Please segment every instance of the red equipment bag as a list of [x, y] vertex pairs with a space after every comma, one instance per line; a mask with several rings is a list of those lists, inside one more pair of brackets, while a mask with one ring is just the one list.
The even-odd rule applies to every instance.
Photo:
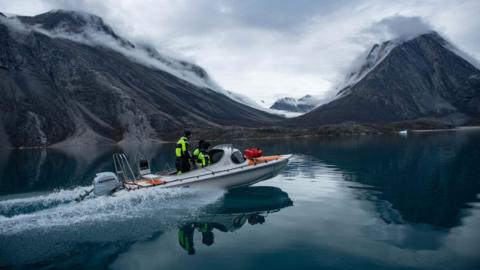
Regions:
[[262, 150], [259, 148], [248, 148], [244, 150], [244, 154], [245, 158], [249, 159], [258, 158], [262, 156], [263, 154]]

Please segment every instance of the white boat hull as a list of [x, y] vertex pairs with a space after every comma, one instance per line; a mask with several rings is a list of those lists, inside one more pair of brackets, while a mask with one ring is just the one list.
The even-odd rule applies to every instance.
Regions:
[[170, 176], [160, 176], [161, 179], [166, 179], [167, 183], [161, 186], [163, 187], [189, 187], [210, 188], [229, 189], [244, 186], [248, 186], [256, 183], [276, 176], [284, 169], [288, 162], [290, 155], [284, 155], [278, 160], [272, 161], [265, 163], [254, 165], [244, 166], [240, 168], [233, 168], [225, 170], [219, 172], [215, 172], [208, 167], [203, 169], [198, 170], [182, 174], [177, 177], [173, 178]]

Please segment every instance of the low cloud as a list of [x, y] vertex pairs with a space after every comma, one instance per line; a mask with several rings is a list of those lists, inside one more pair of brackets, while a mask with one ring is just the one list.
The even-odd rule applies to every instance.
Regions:
[[[104, 47], [122, 54], [132, 60], [143, 65], [165, 71], [185, 80], [194, 85], [205, 88], [209, 88], [218, 91], [223, 91], [220, 87], [208, 78], [203, 78], [190, 69], [191, 66], [174, 58], [159, 54], [158, 52], [149, 50], [142, 46], [129, 44], [123, 39], [109, 35], [109, 34], [99, 30], [98, 24], [102, 23], [99, 18], [86, 13], [73, 12], [69, 15], [80, 17], [87, 23], [83, 27], [81, 32], [70, 32], [68, 28], [64, 25], [60, 25], [60, 27], [48, 30], [41, 27], [43, 25], [32, 25], [24, 24], [15, 17], [0, 17], [0, 23], [6, 25], [12, 34], [16, 34], [18, 41], [22, 42], [22, 39], [18, 39], [18, 34], [28, 34], [33, 31], [41, 33], [55, 39], [65, 39], [91, 46], [99, 46]], [[52, 11], [55, 12], [64, 12], [62, 11]]]
[[[44, 29], [41, 24], [32, 25], [24, 24], [14, 16], [9, 18], [0, 16], [0, 22], [8, 27], [11, 33], [15, 35], [17, 41], [22, 42], [25, 36], [33, 32], [41, 33], [55, 39], [64, 39], [69, 40], [89, 46], [100, 46], [115, 51], [140, 64], [153, 68], [158, 69], [171, 74], [201, 88], [208, 88], [223, 94], [235, 100], [253, 107], [261, 108], [252, 100], [244, 95], [225, 90], [210, 78], [209, 74], [198, 74], [196, 68], [193, 64], [187, 62], [183, 59], [178, 59], [169, 55], [160, 53], [150, 46], [150, 44], [133, 44], [121, 37], [114, 36], [103, 31], [99, 24], [104, 23], [97, 17], [88, 13], [78, 12], [68, 12], [70, 16], [74, 16], [81, 19], [86, 22], [80, 32], [76, 31], [72, 33], [67, 25], [62, 24], [52, 29]], [[62, 10], [54, 10], [53, 12], [67, 12]]]
[[27, 33], [31, 30], [16, 18], [14, 17], [12, 17], [0, 16], [0, 24], [4, 24], [5, 25], [12, 31], [16, 33]]
[[374, 39], [376, 39], [379, 41], [383, 41], [396, 39], [407, 40], [414, 38], [419, 35], [434, 31], [433, 27], [423, 18], [419, 16], [408, 16], [396, 15], [390, 17], [384, 18], [379, 21], [375, 23], [370, 27], [365, 30], [366, 33], [372, 35]]
[[282, 94], [298, 98], [306, 94], [319, 95], [323, 97], [331, 96], [333, 89], [341, 80], [355, 58], [376, 43], [393, 38], [407, 38], [434, 29], [446, 38], [454, 42], [460, 48], [480, 60], [480, 31], [478, 31], [480, 2], [475, 0], [453, 1], [447, 0], [429, 1], [407, 0], [402, 1], [366, 0], [341, 0], [337, 1], [319, 0], [279, 1], [271, 0], [262, 1], [248, 0], [242, 1], [220, 0], [177, 1], [161, 0], [150, 1], [130, 0], [106, 0], [102, 1], [84, 0], [0, 0], [0, 12], [33, 15], [57, 8], [80, 10], [99, 15], [120, 35], [134, 41], [139, 39], [154, 46], [159, 51], [171, 55], [175, 52], [205, 68], [209, 73], [223, 88], [247, 95], [258, 101], [263, 99], [269, 101]]

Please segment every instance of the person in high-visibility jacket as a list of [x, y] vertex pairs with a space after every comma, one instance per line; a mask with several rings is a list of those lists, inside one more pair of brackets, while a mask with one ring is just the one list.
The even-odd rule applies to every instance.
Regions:
[[197, 166], [202, 168], [207, 166], [211, 163], [209, 154], [208, 153], [208, 148], [210, 147], [210, 143], [206, 142], [204, 142], [201, 146], [199, 151], [196, 163], [197, 161]]
[[202, 149], [202, 144], [206, 142], [203, 139], [198, 142], [198, 146], [194, 149], [193, 154], [193, 158], [195, 162], [195, 163], [199, 163], [198, 160], [198, 156], [200, 152], [201, 147]]
[[186, 130], [181, 138], [177, 141], [177, 145], [175, 151], [176, 161], [175, 159], [175, 164], [177, 171], [178, 174], [182, 173], [187, 172], [189, 171], [191, 167], [190, 162], [192, 162], [195, 166], [190, 150], [190, 143], [189, 141], [191, 136], [191, 132], [187, 130]]

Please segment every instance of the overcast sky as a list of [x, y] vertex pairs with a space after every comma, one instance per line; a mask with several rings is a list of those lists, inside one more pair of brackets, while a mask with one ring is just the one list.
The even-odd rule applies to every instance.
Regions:
[[204, 67], [219, 84], [226, 89], [245, 94], [257, 100], [264, 99], [271, 102], [274, 97], [290, 96], [300, 97], [306, 94], [329, 95], [336, 83], [340, 81], [353, 60], [375, 42], [390, 38], [398, 33], [413, 32], [429, 27], [439, 32], [461, 49], [477, 59], [480, 59], [480, 1], [474, 0], [423, 0], [386, 1], [382, 0], [297, 0], [293, 1], [269, 0], [183, 0], [179, 1], [167, 0], [0, 0], [0, 12], [27, 15], [34, 15], [53, 9], [65, 9], [80, 10], [101, 16], [119, 34], [135, 41], [150, 42], [161, 51], [186, 58]]

